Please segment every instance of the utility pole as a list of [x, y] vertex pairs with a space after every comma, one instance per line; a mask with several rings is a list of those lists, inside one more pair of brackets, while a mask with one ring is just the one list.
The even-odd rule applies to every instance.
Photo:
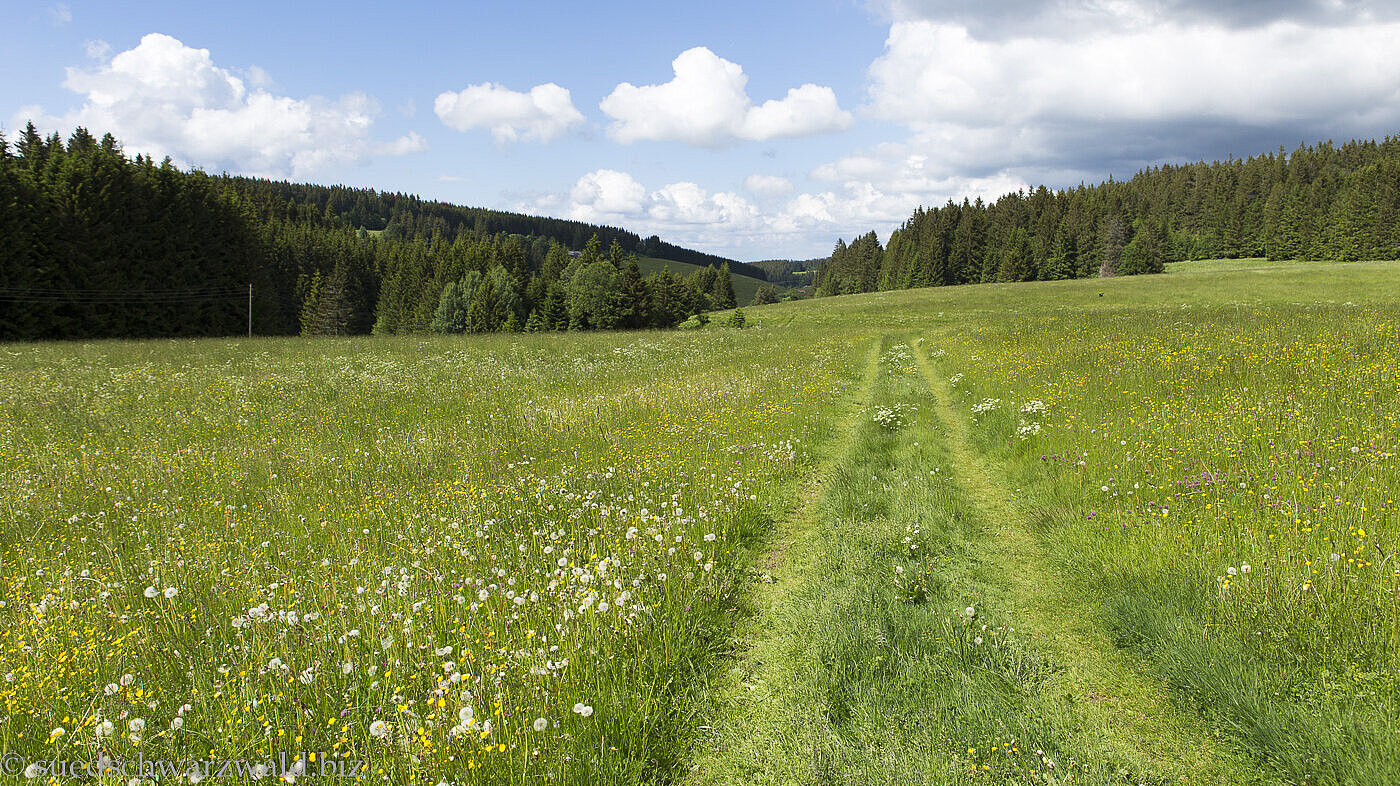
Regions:
[[248, 318], [248, 338], [252, 339], [253, 333], [253, 283], [250, 281], [248, 289], [248, 310], [247, 314]]

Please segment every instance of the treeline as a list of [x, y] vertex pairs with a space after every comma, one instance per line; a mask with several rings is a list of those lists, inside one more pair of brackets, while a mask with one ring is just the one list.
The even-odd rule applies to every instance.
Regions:
[[767, 281], [778, 286], [792, 288], [805, 288], [811, 285], [816, 272], [825, 259], [819, 258], [807, 260], [764, 260], [748, 263], [759, 268], [765, 273]]
[[400, 240], [490, 236], [501, 233], [550, 240], [578, 251], [595, 234], [606, 248], [616, 241], [624, 250], [652, 257], [717, 268], [729, 263], [732, 273], [765, 280], [765, 272], [758, 267], [664, 242], [656, 235], [644, 239], [625, 229], [576, 221], [454, 205], [400, 193], [379, 192], [372, 189], [294, 183], [242, 177], [222, 178], [227, 186], [262, 203], [310, 207], [327, 219], [351, 227], [383, 232], [385, 236]]
[[1400, 136], [1381, 141], [1355, 141], [1338, 146], [1328, 143], [1222, 162], [1162, 166], [1141, 172], [1130, 180], [1056, 191], [1044, 188], [1007, 195], [988, 205], [980, 200], [916, 211], [882, 246], [873, 232], [837, 245], [815, 276], [818, 292], [825, 295], [927, 286], [1157, 273], [1174, 260], [1255, 257], [1329, 260], [1400, 259]]
[[346, 219], [331, 202], [303, 199], [273, 183], [190, 172], [141, 156], [129, 160], [110, 133], [99, 140], [80, 128], [65, 142], [56, 135], [41, 138], [31, 123], [12, 145], [0, 137], [0, 340], [241, 334], [247, 329], [251, 282], [253, 328], [257, 334], [328, 334], [610, 329], [672, 326], [690, 316], [735, 305], [729, 266], [703, 267], [685, 279], [668, 271], [643, 276], [622, 235], [590, 235], [573, 251], [555, 237], [516, 234], [461, 225], [448, 231], [387, 231], [377, 237]]

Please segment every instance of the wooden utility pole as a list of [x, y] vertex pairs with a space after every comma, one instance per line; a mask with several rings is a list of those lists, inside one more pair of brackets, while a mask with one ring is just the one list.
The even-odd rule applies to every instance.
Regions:
[[248, 338], [252, 339], [253, 333], [253, 283], [250, 281], [248, 289], [248, 310], [247, 314], [248, 322]]

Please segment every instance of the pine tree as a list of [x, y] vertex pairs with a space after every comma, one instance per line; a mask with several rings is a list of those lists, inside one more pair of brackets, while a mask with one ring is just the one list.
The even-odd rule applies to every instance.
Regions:
[[1105, 226], [1101, 249], [1099, 277], [1104, 278], [1118, 276], [1118, 268], [1124, 248], [1127, 242], [1127, 228], [1121, 216], [1114, 215], [1109, 218]]
[[712, 308], [721, 309], [733, 308], [736, 304], [736, 298], [731, 279], [730, 269], [728, 263], [724, 263], [720, 268], [716, 276], [711, 293]]

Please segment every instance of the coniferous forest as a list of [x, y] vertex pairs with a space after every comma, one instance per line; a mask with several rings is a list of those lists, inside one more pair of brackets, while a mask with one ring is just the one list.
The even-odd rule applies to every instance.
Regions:
[[980, 200], [915, 211], [883, 247], [874, 232], [836, 245], [831, 257], [819, 269], [814, 283], [821, 295], [971, 283], [1045, 280], [1161, 272], [1166, 261], [1254, 257], [1347, 261], [1400, 259], [1400, 136], [1378, 142], [1326, 143], [1224, 162], [1163, 166], [1139, 173], [1130, 180], [1056, 191], [1044, 187], [1004, 196], [989, 205]]
[[[248, 329], [248, 286], [252, 283], [253, 332], [266, 335], [567, 330], [671, 327], [698, 313], [734, 306], [731, 272], [790, 285], [787, 270], [740, 263], [605, 226], [457, 206], [401, 194], [204, 174], [140, 156], [130, 160], [110, 134], [99, 140], [80, 128], [67, 140], [40, 137], [31, 124], [13, 143], [0, 138], [0, 339], [27, 339], [239, 334]], [[882, 245], [874, 232], [838, 244], [812, 280], [818, 295], [930, 286], [1154, 273], [1173, 260], [1252, 257], [1337, 260], [1400, 259], [1400, 137], [1378, 142], [1327, 143], [1222, 162], [1161, 166], [1122, 181], [1055, 191], [1046, 188], [917, 211]], [[703, 266], [687, 278], [665, 271], [643, 276], [635, 253]], [[756, 302], [777, 300], [777, 289], [765, 287]]]
[[[55, 134], [43, 139], [30, 124], [15, 142], [0, 141], [0, 340], [243, 334], [248, 328], [250, 283], [253, 332], [261, 335], [574, 330], [671, 327], [696, 314], [735, 305], [729, 261], [611, 227], [449, 205], [400, 194], [204, 174], [142, 157], [128, 158], [111, 134], [98, 139], [80, 128], [65, 142]], [[635, 253], [703, 265], [687, 278], [666, 270], [643, 277]], [[732, 262], [737, 272], [764, 279], [760, 269]]]

